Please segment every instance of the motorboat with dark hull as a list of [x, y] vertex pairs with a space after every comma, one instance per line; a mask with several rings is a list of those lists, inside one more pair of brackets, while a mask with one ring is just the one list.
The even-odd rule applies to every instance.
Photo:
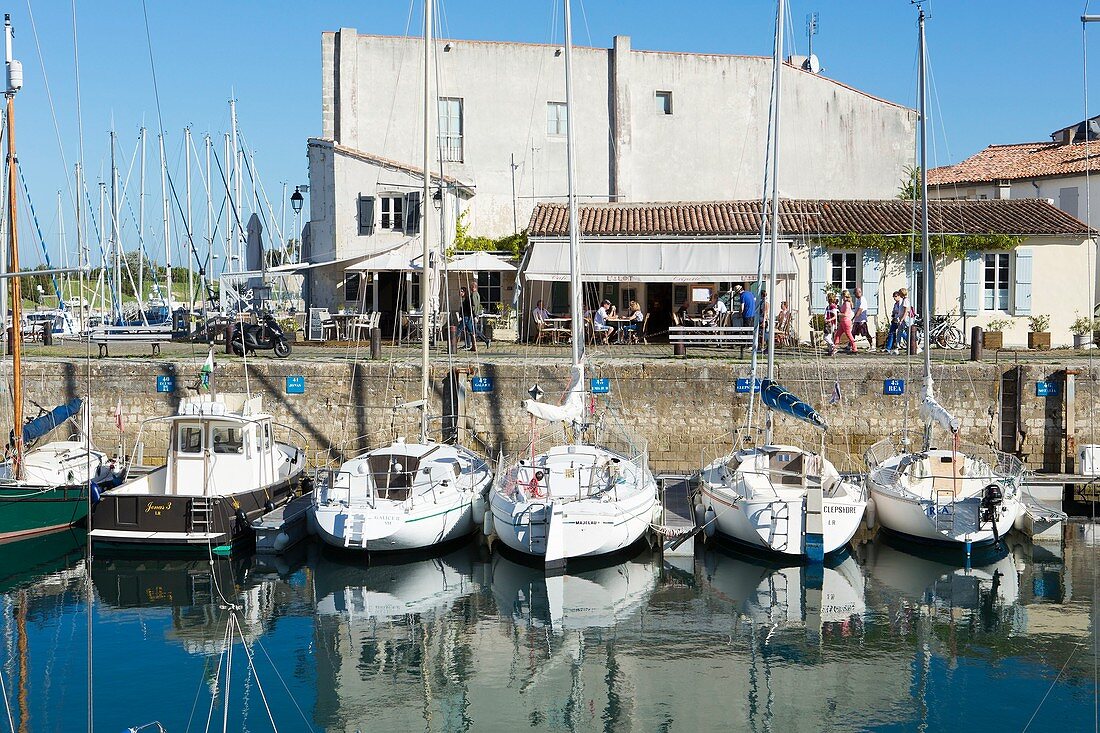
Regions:
[[155, 418], [143, 422], [135, 453], [142, 453], [142, 436], [157, 427], [167, 427], [168, 448], [165, 465], [105, 493], [93, 509], [91, 537], [95, 545], [200, 547], [240, 543], [252, 539], [252, 520], [292, 499], [300, 484], [306, 462], [303, 449], [274, 439], [275, 424], [271, 415], [263, 412], [260, 398], [234, 394], [218, 394], [184, 399], [176, 416]]

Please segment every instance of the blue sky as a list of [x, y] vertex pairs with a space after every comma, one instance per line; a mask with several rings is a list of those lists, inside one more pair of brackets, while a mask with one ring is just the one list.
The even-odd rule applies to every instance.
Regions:
[[[320, 33], [345, 26], [372, 33], [419, 34], [421, 0], [231, 0], [147, 1], [170, 166], [181, 167], [182, 128], [189, 123], [196, 137], [210, 131], [221, 156], [221, 134], [229, 128], [228, 98], [236, 96], [241, 127], [277, 213], [282, 183], [307, 183], [305, 138], [320, 132]], [[1083, 116], [1081, 1], [935, 0], [926, 4], [934, 91], [935, 163], [955, 162], [989, 144], [1047, 139], [1048, 133]], [[143, 121], [154, 136], [159, 128], [141, 0], [77, 0], [86, 169], [93, 192], [95, 176], [106, 175], [107, 131], [115, 127], [127, 165]], [[69, 0], [30, 1], [66, 156], [62, 162], [26, 1], [9, 7], [16, 30], [16, 55], [24, 64], [25, 88], [17, 98], [17, 135], [20, 157], [47, 240], [56, 238], [56, 191], [67, 191], [77, 153], [72, 14]], [[805, 16], [818, 11], [820, 30], [813, 44], [827, 76], [891, 101], [915, 106], [915, 8], [906, 0], [789, 0], [794, 32], [788, 36], [788, 51], [806, 52]], [[697, 0], [680, 3], [649, 0], [574, 0], [574, 39], [581, 45], [609, 46], [614, 34], [630, 34], [634, 48], [765, 55], [770, 53], [774, 0]], [[450, 37], [541, 42], [560, 41], [561, 28], [552, 24], [554, 0], [441, 0], [445, 33]], [[148, 151], [147, 218], [160, 219], [155, 144]], [[1096, 79], [1100, 76], [1100, 29], [1100, 23], [1088, 29]]]

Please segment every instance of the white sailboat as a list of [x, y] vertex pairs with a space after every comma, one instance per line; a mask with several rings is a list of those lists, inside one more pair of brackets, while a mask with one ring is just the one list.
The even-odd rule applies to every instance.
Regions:
[[547, 567], [562, 567], [568, 558], [602, 556], [629, 547], [646, 533], [659, 507], [656, 483], [649, 467], [646, 447], [626, 435], [613, 450], [600, 424], [588, 422], [585, 385], [583, 316], [576, 189], [575, 146], [571, 62], [572, 55], [570, 1], [564, 0], [568, 184], [572, 329], [572, 381], [562, 405], [548, 405], [532, 399], [524, 402], [526, 408], [536, 419], [563, 425], [566, 441], [554, 437], [540, 443], [533, 439], [529, 449], [506, 460], [502, 457], [494, 489], [491, 493], [486, 533], [494, 532], [505, 545], [524, 554], [544, 558]]
[[[942, 543], [967, 548], [997, 542], [1028, 509], [1021, 487], [1025, 468], [1017, 458], [987, 447], [964, 446], [958, 442], [959, 422], [934, 397], [930, 349], [924, 351], [924, 382], [920, 417], [924, 425], [922, 447], [915, 451], [912, 438], [905, 434], [884, 439], [871, 447], [864, 456], [869, 470], [867, 481], [879, 523], [884, 528], [920, 541]], [[921, 8], [918, 21], [920, 58], [919, 67], [920, 171], [927, 171], [925, 16]], [[928, 203], [926, 177], [921, 175], [921, 244], [924, 282], [922, 307], [925, 314], [930, 312], [930, 277], [931, 270]], [[936, 447], [933, 442], [933, 429], [938, 424], [952, 435], [949, 446]], [[928, 330], [931, 317], [924, 319], [924, 343], [930, 343]]]
[[[705, 529], [758, 550], [821, 561], [825, 555], [844, 548], [857, 530], [866, 506], [866, 491], [857, 483], [842, 477], [825, 455], [791, 445], [773, 444], [773, 413], [781, 412], [826, 431], [827, 423], [813, 408], [775, 382], [775, 308], [769, 308], [767, 378], [761, 382], [760, 397], [768, 408], [764, 444], [738, 449], [705, 466], [700, 473], [700, 509]], [[774, 127], [768, 158], [771, 162], [770, 259], [768, 294], [777, 293], [775, 264], [780, 226], [778, 175], [783, 36], [785, 2], [780, 0], [777, 4], [776, 34], [773, 57], [772, 103]], [[755, 356], [752, 376], [755, 383]]]
[[[311, 518], [313, 528], [325, 543], [341, 548], [371, 551], [400, 551], [426, 548], [472, 534], [475, 529], [475, 503], [478, 515], [484, 514], [484, 496], [493, 478], [489, 462], [466, 447], [429, 440], [427, 415], [430, 373], [429, 352], [431, 328], [424, 328], [422, 338], [421, 399], [405, 406], [421, 410], [420, 439], [413, 443], [399, 438], [389, 445], [368, 451], [342, 464], [338, 470], [321, 473], [315, 489]], [[424, 27], [424, 111], [423, 202], [431, 202], [430, 175], [432, 97], [430, 93], [432, 0], [426, 0]], [[429, 242], [429, 217], [422, 207], [423, 275], [424, 310], [426, 314], [435, 281], [433, 253]]]

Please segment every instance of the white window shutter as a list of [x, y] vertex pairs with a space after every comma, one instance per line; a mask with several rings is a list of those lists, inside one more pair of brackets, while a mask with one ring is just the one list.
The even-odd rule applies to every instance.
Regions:
[[963, 265], [962, 311], [964, 315], [971, 316], [978, 315], [981, 309], [982, 301], [982, 294], [981, 290], [984, 265], [984, 255], [978, 251], [971, 250], [966, 253]]
[[881, 270], [881, 252], [876, 249], [865, 249], [863, 253], [862, 282], [862, 289], [864, 305], [869, 315], [877, 315], [880, 305], [879, 301]]
[[1014, 314], [1020, 316], [1028, 316], [1032, 314], [1032, 250], [1028, 248], [1019, 248], [1015, 250], [1014, 308]]
[[810, 251], [810, 306], [812, 314], [824, 312], [826, 306], [825, 287], [827, 280], [829, 257], [827, 250], [822, 247], [813, 247]]

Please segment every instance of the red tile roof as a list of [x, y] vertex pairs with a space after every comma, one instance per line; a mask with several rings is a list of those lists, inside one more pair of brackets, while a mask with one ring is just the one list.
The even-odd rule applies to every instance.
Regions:
[[[741, 201], [583, 204], [579, 206], [581, 233], [587, 236], [746, 236], [760, 233], [761, 201]], [[1085, 234], [1085, 224], [1041, 199], [1016, 199], [1012, 200], [930, 200], [930, 228], [936, 234], [1000, 234], [1028, 236]], [[790, 235], [840, 235], [849, 233], [894, 235], [910, 233], [919, 227], [919, 211], [910, 200], [783, 200], [780, 207], [782, 231]], [[561, 203], [540, 203], [533, 212], [528, 231], [530, 236], [543, 237], [568, 236], [568, 207]]]
[[941, 186], [946, 185], [985, 183], [993, 183], [999, 180], [1029, 179], [1042, 177], [1084, 174], [1087, 165], [1092, 170], [1100, 170], [1100, 144], [1093, 140], [1088, 146], [1088, 159], [1086, 159], [1086, 143], [1082, 141], [1074, 144], [1064, 144], [1049, 142], [1037, 142], [1002, 145], [992, 145], [958, 164], [930, 169], [928, 179], [929, 185]]

